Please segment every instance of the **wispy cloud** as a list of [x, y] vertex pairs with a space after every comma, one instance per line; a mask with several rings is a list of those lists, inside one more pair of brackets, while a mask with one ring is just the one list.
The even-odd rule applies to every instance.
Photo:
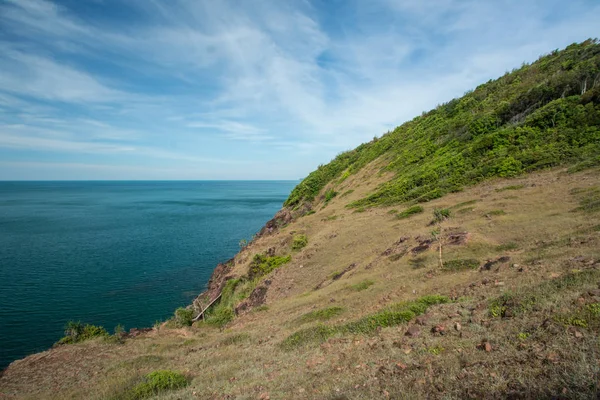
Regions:
[[[163, 169], [168, 176], [214, 176], [234, 178], [261, 177], [298, 178], [338, 153], [384, 132], [424, 111], [547, 51], [598, 35], [596, 16], [600, 13], [600, 5], [592, 0], [577, 0], [570, 2], [530, 0], [489, 2], [446, 0], [419, 2], [404, 0], [347, 1], [340, 7], [328, 2], [304, 2], [155, 0], [62, 3], [58, 0], [6, 0], [0, 7], [0, 156], [18, 158], [12, 165], [61, 157], [61, 166], [77, 166], [84, 153], [92, 166], [111, 164], [123, 167], [123, 178], [139, 175], [138, 167], [154, 173]], [[68, 168], [52, 164], [60, 173], [68, 175]], [[94, 168], [98, 174], [109, 169]], [[274, 168], [282, 173], [273, 177]]]

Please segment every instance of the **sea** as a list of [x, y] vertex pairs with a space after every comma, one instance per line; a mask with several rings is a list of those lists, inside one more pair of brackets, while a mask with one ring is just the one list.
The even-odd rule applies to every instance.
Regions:
[[110, 333], [118, 323], [128, 329], [135, 327], [150, 327], [156, 322], [169, 318], [177, 307], [188, 305], [204, 289], [217, 263], [226, 261], [238, 252], [241, 239], [249, 240], [280, 208], [298, 181], [77, 181], [45, 182], [0, 182], [0, 371], [14, 360], [45, 350], [63, 336], [65, 324], [70, 320], [104, 326]]

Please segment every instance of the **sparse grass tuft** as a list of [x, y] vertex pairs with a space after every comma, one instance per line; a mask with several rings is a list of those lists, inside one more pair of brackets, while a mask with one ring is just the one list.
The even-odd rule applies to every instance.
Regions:
[[376, 283], [372, 280], [367, 279], [349, 287], [355, 291], [361, 291], [365, 290], [371, 286], [375, 284]]
[[475, 269], [479, 267], [480, 263], [477, 259], [456, 259], [455, 260], [451, 260], [444, 262], [443, 269], [449, 271], [459, 271], [471, 269]]
[[396, 214], [396, 218], [400, 219], [404, 219], [420, 213], [423, 213], [424, 210], [422, 206], [416, 205], [410, 207], [403, 211]]
[[143, 399], [157, 395], [165, 391], [179, 389], [187, 386], [188, 382], [185, 376], [178, 372], [167, 370], [159, 370], [148, 374], [143, 379], [143, 380], [128, 391], [123, 398], [129, 400]]
[[454, 210], [462, 208], [468, 206], [472, 205], [478, 202], [478, 200], [471, 200], [463, 202], [462, 202], [450, 207], [450, 210]]
[[317, 321], [326, 321], [334, 317], [339, 315], [345, 311], [344, 308], [335, 306], [337, 307], [330, 307], [319, 310], [312, 311], [303, 315], [297, 319], [298, 324], [303, 324], [312, 322]]
[[507, 242], [507, 243], [499, 245], [495, 247], [495, 250], [500, 252], [502, 251], [506, 251], [515, 250], [519, 248], [518, 244], [515, 242]]
[[353, 193], [354, 191], [354, 189], [349, 189], [351, 190], [348, 190], [341, 195], [340, 194], [340, 198], [346, 197], [347, 196]]
[[339, 193], [332, 189], [328, 189], [325, 193], [325, 204], [327, 204], [334, 198], [338, 195], [338, 194]]
[[497, 216], [506, 215], [506, 212], [503, 210], [499, 209], [497, 210], [492, 210], [486, 213], [486, 215], [493, 216]]
[[435, 210], [434, 208], [433, 214], [434, 218], [432, 222], [435, 223], [439, 223], [447, 219], [451, 216], [451, 213], [450, 209], [445, 208], [441, 208], [441, 209], [436, 208]]
[[499, 192], [511, 190], [517, 190], [525, 188], [525, 185], [523, 184], [519, 184], [517, 185], [512, 185], [501, 188], [496, 189], [496, 192]]
[[236, 345], [250, 340], [250, 335], [246, 333], [237, 333], [239, 334], [234, 334], [226, 337], [222, 340], [221, 340], [220, 344], [225, 346], [232, 345]]
[[600, 211], [600, 188], [595, 187], [589, 188], [577, 190], [573, 190], [571, 193], [579, 196], [579, 202], [580, 206], [575, 209], [575, 211], [581, 211], [589, 213]]

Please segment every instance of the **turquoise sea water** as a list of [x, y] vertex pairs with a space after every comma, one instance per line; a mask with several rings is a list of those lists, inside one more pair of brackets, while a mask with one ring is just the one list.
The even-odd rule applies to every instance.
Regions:
[[119, 323], [128, 328], [152, 326], [155, 321], [168, 318], [178, 306], [186, 305], [203, 290], [216, 264], [232, 257], [239, 249], [239, 241], [256, 233], [279, 209], [296, 182], [290, 181], [220, 181], [120, 182], [0, 182], [0, 370], [14, 360], [47, 348], [63, 335], [63, 327], [68, 320], [76, 320], [105, 326], [110, 332]]

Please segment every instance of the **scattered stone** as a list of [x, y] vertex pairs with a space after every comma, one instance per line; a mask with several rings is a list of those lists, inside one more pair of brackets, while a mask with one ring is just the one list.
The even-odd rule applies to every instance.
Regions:
[[444, 335], [446, 329], [445, 326], [440, 324], [433, 327], [431, 331], [434, 333], [439, 333], [440, 335]]
[[414, 337], [415, 337], [419, 336], [421, 332], [419, 328], [415, 325], [410, 325], [405, 333], [405, 336]]
[[504, 286], [505, 284], [504, 282], [500, 281], [501, 282], [496, 281], [495, 284], [495, 286]]
[[426, 325], [427, 321], [427, 317], [423, 316], [420, 316], [416, 318], [415, 323], [422, 326]]
[[581, 306], [585, 305], [586, 301], [583, 297], [579, 297], [576, 301], [579, 306]]
[[454, 326], [455, 330], [457, 331], [461, 331], [462, 327], [460, 323], [458, 322], [456, 322]]
[[480, 271], [484, 271], [483, 270], [487, 271], [491, 270], [492, 267], [498, 264], [502, 264], [506, 263], [510, 261], [510, 257], [506, 256], [502, 256], [494, 260], [489, 260], [481, 267]]
[[487, 352], [491, 352], [492, 351], [492, 347], [490, 343], [486, 340], [483, 340], [477, 347], [478, 349], [483, 350]]
[[551, 279], [555, 279], [560, 277], [560, 274], [554, 272], [550, 274], [549, 277]]
[[404, 370], [408, 367], [404, 364], [405, 363], [400, 362], [396, 363], [396, 368], [400, 370]]
[[574, 336], [577, 338], [583, 338], [583, 336], [584, 336], [582, 332], [576, 330], [574, 333]]

